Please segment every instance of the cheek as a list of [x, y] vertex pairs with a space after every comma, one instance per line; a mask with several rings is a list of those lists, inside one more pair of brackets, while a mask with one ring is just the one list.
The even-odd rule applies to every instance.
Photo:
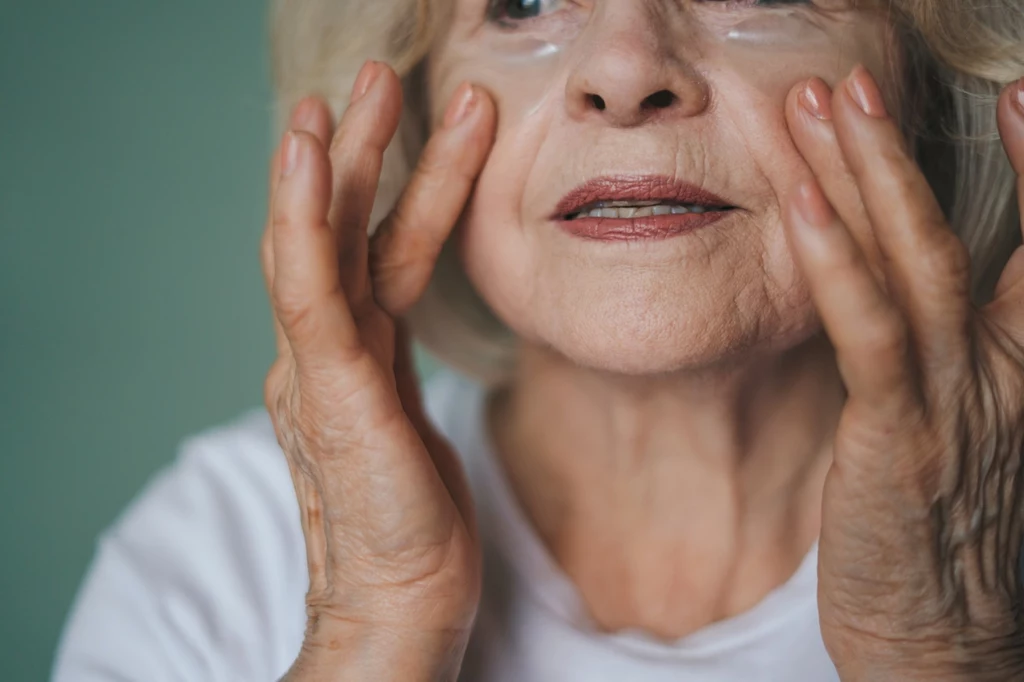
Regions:
[[499, 131], [486, 166], [477, 180], [474, 192], [462, 217], [456, 237], [463, 265], [470, 280], [482, 297], [502, 320], [522, 337], [532, 338], [528, 313], [536, 301], [535, 286], [539, 281], [537, 274], [545, 254], [544, 245], [537, 242], [535, 233], [524, 225], [523, 210], [526, 199], [524, 192], [543, 138], [531, 129], [507, 126]]
[[785, 100], [793, 86], [815, 75], [834, 88], [858, 62], [869, 69], [882, 84], [890, 81], [888, 48], [893, 39], [884, 24], [865, 21], [850, 27], [850, 33], [833, 36], [816, 50], [797, 50], [785, 41], [765, 38], [753, 49], [721, 44], [705, 51], [705, 76], [714, 84], [712, 105], [717, 137], [728, 141], [731, 152], [742, 157], [751, 170], [745, 177], [751, 184], [751, 189], [762, 201], [759, 219], [763, 233], [765, 275], [774, 276], [784, 286], [797, 284], [801, 277], [795, 270], [784, 232], [782, 210], [795, 184], [810, 172], [792, 140], [785, 117]]
[[[513, 54], [475, 51], [465, 48], [449, 52], [434, 75], [432, 90], [439, 98], [447, 98], [463, 82], [468, 80], [484, 88], [496, 102], [498, 123], [494, 144], [461, 220], [456, 238], [467, 275], [483, 298], [506, 323], [522, 336], [532, 337], [531, 310], [537, 299], [535, 291], [547, 252], [544, 245], [538, 242], [535, 228], [537, 204], [527, 186], [550, 170], [561, 171], [568, 166], [563, 152], [559, 164], [546, 157], [555, 145], [550, 138], [564, 85], [563, 55], [556, 48], [539, 45]], [[435, 120], [443, 109], [435, 105]]]

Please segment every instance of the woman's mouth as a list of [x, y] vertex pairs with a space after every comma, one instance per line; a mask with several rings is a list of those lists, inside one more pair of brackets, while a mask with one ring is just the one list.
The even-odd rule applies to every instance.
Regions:
[[618, 241], [662, 239], [683, 234], [721, 219], [737, 208], [713, 194], [693, 185], [662, 176], [607, 176], [592, 180], [573, 190], [560, 201], [552, 217], [563, 230], [575, 236], [592, 240]]
[[729, 206], [720, 206], [658, 201], [641, 202], [637, 201], [598, 201], [564, 217], [565, 220], [575, 220], [583, 218], [609, 218], [626, 219], [664, 215], [679, 215], [691, 213], [702, 213], [729, 210]]

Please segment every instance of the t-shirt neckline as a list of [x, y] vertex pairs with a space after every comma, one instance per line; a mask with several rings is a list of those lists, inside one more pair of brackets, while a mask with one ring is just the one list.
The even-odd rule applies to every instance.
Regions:
[[516, 592], [530, 599], [581, 634], [644, 658], [687, 659], [721, 655], [726, 650], [747, 648], [754, 641], [775, 632], [789, 621], [795, 622], [807, 619], [809, 610], [817, 611], [816, 591], [818, 541], [814, 543], [792, 576], [747, 611], [714, 623], [674, 641], [666, 642], [644, 632], [629, 630], [609, 633], [599, 630], [588, 614], [579, 591], [557, 564], [532, 527], [514, 495], [502, 470], [486, 420], [487, 392], [484, 386], [472, 384], [473, 398], [466, 401], [464, 432], [469, 435], [479, 480], [480, 499], [486, 501], [486, 508], [481, 510], [482, 534], [486, 526], [486, 541], [492, 544], [516, 580]]

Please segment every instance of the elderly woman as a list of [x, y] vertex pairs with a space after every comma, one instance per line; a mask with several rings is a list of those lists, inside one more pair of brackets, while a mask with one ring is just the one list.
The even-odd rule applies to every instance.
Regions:
[[[56, 671], [59, 681], [214, 680], [554, 682], [1024, 680], [1024, 598], [1019, 567], [1024, 529], [1024, 250], [1020, 250], [1019, 200], [1024, 186], [1024, 10], [1018, 0], [862, 0], [405, 0], [281, 0], [274, 10], [275, 69], [281, 104], [292, 112], [275, 162], [263, 255], [280, 348], [266, 381], [266, 410], [188, 441], [179, 463], [154, 482], [105, 538], [66, 631]], [[410, 367], [405, 328], [456, 370], [442, 370], [419, 394]]]

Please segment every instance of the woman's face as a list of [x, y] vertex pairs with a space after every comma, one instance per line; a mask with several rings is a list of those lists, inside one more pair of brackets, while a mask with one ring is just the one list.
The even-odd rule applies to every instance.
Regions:
[[548, 346], [580, 364], [618, 372], [649, 373], [705, 366], [753, 348], [781, 348], [798, 344], [818, 328], [808, 293], [790, 255], [783, 231], [781, 205], [794, 183], [807, 172], [787, 130], [783, 104], [792, 85], [814, 75], [833, 85], [860, 62], [884, 83], [891, 32], [883, 16], [849, 7], [849, 0], [781, 1], [749, 0], [455, 0], [452, 20], [430, 56], [428, 74], [434, 122], [457, 85], [466, 79], [485, 87], [497, 101], [499, 120], [497, 139], [459, 229], [460, 251], [470, 280], [498, 316], [524, 340]]

